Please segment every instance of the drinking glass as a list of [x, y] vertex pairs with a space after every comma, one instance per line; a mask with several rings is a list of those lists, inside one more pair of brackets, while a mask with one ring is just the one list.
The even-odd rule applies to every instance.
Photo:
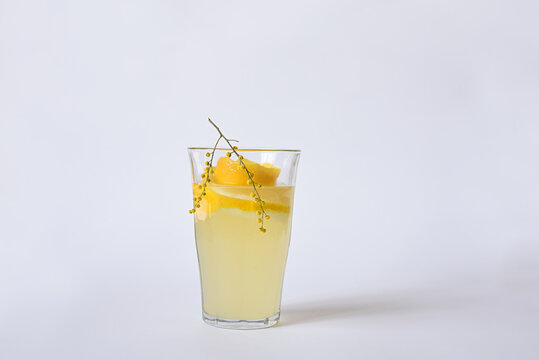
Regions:
[[[215, 150], [211, 169], [210, 182], [205, 185], [203, 177], [212, 148], [188, 148], [192, 168], [194, 201], [205, 191], [194, 214], [195, 236], [202, 292], [202, 317], [206, 323], [214, 326], [233, 329], [252, 329], [269, 327], [278, 323], [280, 316], [280, 307], [283, 281], [291, 233], [292, 215], [296, 173], [300, 154], [299, 150], [238, 149], [237, 152], [243, 156], [243, 162], [255, 183], [255, 191], [248, 175], [237, 157], [226, 155], [232, 150], [220, 148]], [[259, 208], [262, 203], [264, 212]]]

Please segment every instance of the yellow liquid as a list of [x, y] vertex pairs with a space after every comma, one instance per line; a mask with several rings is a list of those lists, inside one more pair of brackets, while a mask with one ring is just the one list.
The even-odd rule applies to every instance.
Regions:
[[291, 224], [291, 215], [294, 187], [264, 186], [259, 191], [262, 198], [266, 203], [265, 208], [271, 218], [264, 221], [265, 233], [258, 231], [257, 215], [258, 205], [249, 197], [252, 187], [242, 186], [210, 185], [206, 190], [207, 194], [195, 214], [195, 232], [200, 271], [204, 312], [211, 316], [224, 319], [249, 320], [269, 318], [279, 312], [283, 279], [290, 238]]

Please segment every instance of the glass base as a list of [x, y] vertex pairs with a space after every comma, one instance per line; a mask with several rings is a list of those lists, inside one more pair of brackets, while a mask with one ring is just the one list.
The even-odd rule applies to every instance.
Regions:
[[202, 316], [205, 323], [213, 326], [221, 328], [241, 330], [258, 329], [267, 328], [275, 325], [278, 323], [280, 316], [280, 312], [270, 317], [261, 319], [247, 320], [236, 320], [214, 317], [208, 314], [203, 311]]

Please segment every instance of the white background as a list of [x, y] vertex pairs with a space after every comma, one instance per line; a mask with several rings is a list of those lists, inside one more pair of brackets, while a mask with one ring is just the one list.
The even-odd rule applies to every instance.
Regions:
[[[539, 6], [538, 1], [423, 1], [248, 1], [206, 2], [168, 1], [0, 1], [0, 359], [36, 359], [344, 358], [353, 359], [537, 359], [539, 355]], [[243, 146], [302, 149], [297, 185], [293, 232], [283, 298], [281, 326], [266, 330], [243, 332], [212, 328], [201, 321], [199, 281], [190, 209], [190, 177], [186, 146], [211, 146], [217, 135], [205, 119], [210, 116]]]

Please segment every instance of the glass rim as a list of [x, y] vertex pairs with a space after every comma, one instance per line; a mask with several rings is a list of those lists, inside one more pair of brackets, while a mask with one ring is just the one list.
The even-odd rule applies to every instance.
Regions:
[[[242, 148], [238, 147], [237, 151], [258, 152], [282, 152], [297, 153], [301, 153], [301, 150], [297, 149], [282, 149], [260, 148]], [[209, 151], [213, 151], [214, 149], [213, 147], [188, 147], [187, 150], [196, 150]], [[232, 149], [228, 148], [218, 147], [214, 150], [225, 151], [229, 151]]]

